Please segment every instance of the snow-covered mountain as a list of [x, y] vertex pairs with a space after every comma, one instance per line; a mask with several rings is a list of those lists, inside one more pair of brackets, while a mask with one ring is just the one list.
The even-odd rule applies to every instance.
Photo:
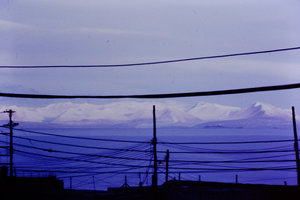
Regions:
[[234, 113], [231, 117], [237, 119], [250, 118], [271, 117], [286, 118], [290, 118], [291, 116], [291, 110], [278, 108], [269, 104], [258, 102], [249, 107], [249, 108], [242, 109], [238, 112]]
[[220, 105], [221, 104], [216, 104], [204, 102], [200, 102], [196, 104], [189, 110], [188, 111], [189, 114], [194, 116], [204, 121], [214, 121], [230, 119], [233, 114], [241, 110], [240, 108], [236, 107]]
[[[34, 123], [42, 125], [54, 125], [78, 127], [82, 126], [101, 127], [132, 127], [139, 128], [152, 127], [153, 119], [152, 107], [155, 103], [156, 109], [157, 127], [164, 127], [176, 126], [185, 127], [239, 127], [243, 128], [264, 127], [283, 127], [291, 125], [291, 110], [279, 108], [268, 104], [258, 102], [252, 105], [248, 108], [242, 108], [204, 102], [200, 102], [194, 105], [181, 104], [176, 102], [163, 103], [143, 102], [125, 101], [127, 102], [117, 102], [99, 105], [84, 103], [70, 103], [72, 102], [51, 104], [43, 107], [33, 107], [11, 106], [8, 107], [0, 106], [0, 110], [12, 109], [16, 111], [14, 115], [14, 120], [22, 124], [29, 123]], [[1, 113], [0, 118], [1, 121], [7, 121], [7, 115]]]
[[243, 108], [238, 111], [231, 113], [230, 118], [223, 120], [215, 121], [207, 123], [200, 125], [206, 127], [230, 127], [237, 128], [235, 127], [244, 128], [268, 127], [277, 128], [281, 128], [291, 126], [292, 122], [291, 110], [287, 109], [283, 109], [264, 103], [258, 102], [247, 108]]

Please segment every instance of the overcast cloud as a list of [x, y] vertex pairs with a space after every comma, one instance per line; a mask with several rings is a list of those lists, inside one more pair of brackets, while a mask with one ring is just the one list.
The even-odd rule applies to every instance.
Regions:
[[[52, 65], [113, 64], [139, 62], [244, 52], [299, 46], [300, 42], [300, 1], [296, 0], [281, 1], [277, 0], [250, 0], [244, 1], [230, 0], [225, 2], [207, 0], [203, 1], [190, 0], [186, 1], [167, 0], [163, 1], [112, 1], [80, 0], [67, 1], [53, 0], [8, 0], [0, 2], [0, 65]], [[35, 91], [39, 93], [64, 94], [140, 94], [199, 91], [249, 87], [277, 84], [285, 84], [299, 82], [300, 69], [299, 65], [300, 57], [298, 51], [255, 56], [239, 57], [214, 60], [151, 66], [135, 67], [120, 69], [46, 69], [36, 70], [0, 69], [0, 90], [7, 92], [22, 92]], [[300, 96], [297, 89], [285, 92], [273, 92], [266, 94], [236, 95], [227, 97], [193, 98], [183, 101], [206, 101], [238, 106], [247, 106], [257, 101], [261, 101], [284, 107], [292, 105], [300, 106], [297, 100]], [[2, 99], [6, 104], [10, 101], [15, 103], [22, 102], [8, 99]]]

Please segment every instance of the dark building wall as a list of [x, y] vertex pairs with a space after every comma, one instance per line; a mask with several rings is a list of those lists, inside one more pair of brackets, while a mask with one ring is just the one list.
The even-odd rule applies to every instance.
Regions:
[[279, 186], [265, 185], [243, 184], [232, 184], [224, 183], [204, 182], [179, 181], [171, 181], [165, 185], [161, 192], [162, 199], [175, 200], [179, 200], [183, 199], [190, 200], [276, 200], [289, 199], [293, 200], [300, 199], [300, 188], [296, 186]]
[[32, 200], [41, 199], [45, 200], [56, 199], [58, 193], [63, 191], [63, 181], [58, 180], [54, 177], [48, 177], [46, 178], [42, 177], [37, 178], [19, 177], [0, 177], [0, 200], [21, 199], [30, 199]]
[[35, 177], [31, 178], [27, 177], [1, 177], [0, 180], [0, 191], [12, 190], [17, 191], [29, 191], [36, 192], [51, 191], [55, 191], [62, 190], [63, 188], [63, 182], [59, 180], [54, 177]]

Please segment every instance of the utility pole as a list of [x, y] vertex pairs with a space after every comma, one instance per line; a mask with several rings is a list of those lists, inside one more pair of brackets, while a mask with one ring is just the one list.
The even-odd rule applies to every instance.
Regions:
[[292, 110], [293, 122], [294, 138], [294, 146], [296, 155], [296, 159], [297, 173], [297, 185], [300, 186], [300, 170], [299, 153], [298, 141], [297, 130], [296, 123], [295, 110], [293, 105]]
[[143, 183], [141, 177], [141, 173], [139, 171], [139, 187], [142, 188]]
[[96, 177], [92, 176], [93, 182], [93, 190], [95, 191], [96, 190], [95, 183], [95, 178]]
[[167, 148], [166, 155], [166, 159], [165, 157], [166, 165], [166, 174], [165, 181], [167, 184], [168, 180], [168, 176], [169, 164], [169, 151]]
[[158, 195], [158, 191], [157, 180], [158, 179], [157, 174], [157, 146], [156, 129], [156, 120], [155, 105], [153, 105], [153, 138], [152, 143], [153, 147], [154, 161], [154, 172], [152, 178], [152, 184], [154, 199], [157, 199]]
[[72, 176], [68, 177], [70, 178], [70, 190], [72, 190]]
[[12, 178], [14, 174], [13, 171], [14, 173], [13, 166], [13, 151], [14, 153], [13, 148], [13, 127], [18, 125], [18, 123], [13, 123], [12, 116], [15, 111], [14, 111], [10, 109], [5, 111], [4, 112], [4, 113], [8, 113], [9, 115], [9, 124], [5, 125], [9, 127], [10, 131], [9, 136], [10, 134], [10, 145], [9, 149], [10, 165], [10, 175]]

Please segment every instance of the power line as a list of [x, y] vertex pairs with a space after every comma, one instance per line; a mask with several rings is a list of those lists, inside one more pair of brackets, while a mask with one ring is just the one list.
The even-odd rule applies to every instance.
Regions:
[[[182, 149], [185, 151], [172, 151], [172, 154], [206, 154], [204, 153], [211, 154], [241, 154], [248, 153], [246, 154], [257, 153], [265, 153], [284, 152], [294, 152], [294, 150], [292, 149], [288, 149], [276, 148], [272, 150], [272, 147], [270, 150], [269, 148], [265, 149], [244, 149], [246, 150], [240, 149], [235, 150], [229, 149], [211, 149], [203, 148], [191, 147], [183, 146], [176, 144], [175, 146], [171, 145], [165, 145], [176, 149]], [[265, 141], [267, 142], [260, 142], [263, 143], [267, 143], [270, 141]], [[242, 143], [237, 143], [240, 144], [244, 144]]]
[[295, 160], [291, 159], [283, 160], [255, 160], [249, 161], [237, 160], [233, 160], [215, 161], [216, 160], [209, 161], [205, 161], [187, 160], [171, 160], [168, 162], [175, 163], [179, 163], [186, 164], [188, 163], [193, 164], [197, 164], [214, 163], [274, 163], [291, 162], [295, 162]]
[[[297, 168], [293, 167], [288, 167], [286, 168], [254, 168], [236, 169], [229, 169], [231, 168], [225, 169], [219, 169], [209, 168], [197, 169], [189, 171], [169, 171], [169, 174], [188, 173], [192, 174], [207, 173], [217, 173], [234, 172], [241, 172], [258, 171], [279, 171], [294, 170]], [[162, 171], [161, 173], [163, 173]]]
[[[265, 153], [286, 152], [293, 152], [293, 150], [284, 150], [286, 149], [278, 150], [247, 150], [243, 151], [239, 150], [233, 151], [235, 150], [229, 150], [207, 149], [200, 149], [196, 151], [172, 151], [172, 154], [227, 154], [231, 154], [238, 153], [236, 154], [250, 153], [248, 154], [257, 153]], [[46, 141], [41, 140], [37, 139], [30, 139], [23, 137], [19, 136], [15, 136], [15, 138], [30, 140], [38, 142], [58, 145], [75, 147], [92, 149], [111, 150], [115, 151], [134, 152], [149, 153], [152, 151], [148, 150], [127, 149], [111, 148], [105, 147], [89, 146], [81, 145], [56, 142]], [[49, 133], [42, 132], [32, 131], [21, 129], [14, 129], [17, 130], [32, 133], [61, 137], [65, 137], [75, 139], [96, 140], [105, 141], [120, 142], [120, 141], [124, 142], [141, 143], [139, 142], [145, 143], [149, 143], [151, 142], [136, 141], [120, 140], [116, 140], [96, 138], [92, 138], [72, 136], [68, 136]], [[231, 144], [264, 143], [268, 143], [289, 142], [294, 140], [265, 140], [263, 141], [252, 141], [230, 142], [186, 142], [183, 144], [215, 144], [213, 145], [220, 144]], [[178, 145], [183, 143], [167, 142], [158, 142], [158, 144], [174, 144]], [[158, 153], [165, 153], [165, 151], [158, 151]], [[42, 149], [45, 150], [47, 149]]]
[[[21, 146], [23, 147], [41, 150], [43, 151], [47, 151], [51, 153], [62, 153], [79, 155], [95, 157], [104, 158], [118, 159], [127, 160], [131, 160], [150, 161], [147, 159], [139, 158], [123, 157], [107, 156], [103, 155], [91, 154], [80, 153], [63, 151], [51, 149], [42, 148], [38, 147], [30, 146], [16, 143], [17, 146]], [[272, 160], [244, 161], [240, 160], [228, 161], [203, 161], [183, 160], [172, 160], [169, 162], [184, 163], [195, 163], [193, 164], [200, 163], [245, 163], [266, 162], [290, 162], [295, 160]], [[236, 151], [232, 152], [224, 151], [216, 151], [218, 152], [212, 151], [198, 152], [196, 153], [203, 154], [229, 154], [244, 153], [248, 154], [257, 153], [271, 153], [280, 152], [293, 151], [291, 150], [284, 150], [276, 151], [272, 150], [274, 151]], [[190, 152], [185, 152], [188, 153], [192, 153]]]
[[[102, 147], [94, 146], [89, 146], [73, 144], [63, 143], [59, 142], [55, 142], [43, 140], [35, 139], [31, 138], [27, 138], [19, 136], [14, 136], [15, 138], [32, 141], [42, 143], [52, 144], [56, 145], [73, 147], [78, 148], [94, 149], [105, 150], [117, 151], [124, 152], [133, 152], [146, 153], [150, 153], [153, 151], [149, 150], [143, 150], [124, 148], [123, 149], [117, 148]], [[172, 154], [196, 154], [204, 152], [202, 151], [172, 151]], [[271, 141], [269, 141], [258, 141], [261, 143], [267, 143]], [[165, 154], [165, 151], [159, 151], [159, 150], [156, 152]], [[244, 144], [244, 142], [240, 142], [237, 144]], [[231, 151], [228, 152], [230, 153], [236, 152], [231, 150]], [[223, 152], [227, 152], [229, 151], [227, 150]], [[272, 141], [275, 142], [280, 142], [278, 141]], [[205, 154], [207, 151], [204, 151]], [[213, 150], [215, 149], [210, 149]], [[248, 152], [250, 151], [245, 151]], [[248, 143], [247, 141], [246, 143]], [[238, 151], [240, 151], [239, 149]], [[256, 151], [255, 149], [254, 151]]]
[[233, 89], [223, 90], [211, 91], [197, 92], [175, 93], [153, 94], [130, 95], [60, 95], [38, 94], [32, 94], [10, 93], [0, 93], [0, 97], [19, 98], [42, 99], [114, 99], [131, 98], [144, 99], [167, 98], [190, 97], [209, 96], [228, 95], [235, 94], [239, 94], [259, 92], [274, 91], [292, 89], [300, 88], [300, 83], [294, 83], [296, 84], [275, 85], [271, 86], [253, 87], [249, 88]]
[[14, 136], [14, 138], [15, 138], [32, 141], [42, 143], [52, 144], [57, 145], [73, 147], [79, 148], [94, 149], [105, 150], [118, 151], [129, 152], [133, 152], [150, 153], [151, 151], [149, 150], [142, 150], [126, 148], [122, 149], [118, 148], [102, 147], [96, 146], [90, 146], [74, 144], [65, 143], [49, 141], [37, 139], [30, 138], [26, 137], [18, 136]]
[[76, 136], [72, 136], [62, 135], [50, 133], [35, 131], [28, 130], [22, 129], [17, 129], [15, 128], [14, 130], [30, 133], [45, 135], [59, 137], [67, 138], [78, 139], [90, 140], [97, 141], [115, 142], [130, 143], [143, 143], [147, 144], [148, 143], [150, 144], [151, 142], [144, 141], [128, 140], [109, 139], [99, 138], [84, 137]]
[[158, 140], [158, 144], [164, 144], [179, 145], [183, 144], [198, 145], [212, 145], [223, 144], [221, 145], [228, 144], [247, 144], [264, 143], [277, 143], [288, 142], [292, 142], [295, 140], [260, 140], [256, 141], [238, 141], [220, 142], [165, 142], [163, 141], [159, 142]]
[[294, 167], [281, 167], [275, 168], [277, 167], [261, 168], [205, 168], [187, 167], [169, 167], [169, 169], [182, 170], [199, 170], [216, 171], [258, 171], [275, 170], [292, 170], [297, 169]]
[[14, 143], [14, 145], [27, 148], [36, 149], [47, 152], [52, 153], [59, 153], [75, 155], [79, 155], [92, 157], [105, 158], [116, 159], [127, 160], [144, 161], [149, 161], [149, 159], [141, 158], [122, 157], [110, 156], [94, 154], [88, 154], [84, 153], [72, 152], [57, 150], [49, 148], [43, 148], [32, 146], [22, 144]]
[[[223, 151], [228, 152], [245, 151], [256, 151], [273, 150], [286, 150], [286, 148], [291, 146], [292, 145], [284, 146], [279, 146], [266, 148], [252, 149], [247, 148], [246, 150], [240, 149], [236, 150], [238, 149], [231, 150], [233, 149], [223, 149], [207, 148], [195, 147], [191, 145], [189, 146], [178, 144], [174, 145], [168, 144], [162, 144], [163, 146], [167, 146], [172, 148], [181, 149], [185, 151], [186, 152], [194, 152], [196, 153], [200, 151]], [[267, 142], [261, 142], [259, 143], [266, 144], [264, 143], [269, 143], [269, 141], [265, 141]], [[237, 144], [236, 145], [242, 144], [246, 144], [242, 142]], [[199, 145], [198, 143], [197, 145]], [[216, 145], [215, 143], [214, 145]], [[223, 143], [222, 145], [224, 145]], [[289, 147], [288, 149], [290, 149]]]
[[[225, 169], [213, 168], [195, 168], [189, 169], [193, 171], [170, 171], [169, 173], [173, 174], [184, 173], [190, 173], [217, 172], [224, 172], [247, 171], [281, 171], [290, 170], [294, 170], [297, 168], [291, 167], [285, 167], [281, 168], [253, 168], [235, 169], [229, 168]], [[56, 170], [38, 170], [32, 169], [28, 170], [24, 169], [17, 169], [20, 171], [33, 172], [62, 173], [73, 173], [88, 174], [92, 173], [93, 174], [108, 174], [113, 173], [136, 174], [146, 174], [149, 172], [131, 172], [129, 171], [125, 172], [121, 172], [125, 170], [120, 170], [120, 172], [114, 171], [110, 171], [104, 172], [106, 171], [97, 172], [77, 171]], [[160, 171], [158, 171], [159, 174], [163, 174], [166, 172]]]
[[148, 166], [139, 165], [123, 164], [116, 163], [102, 162], [97, 161], [85, 160], [74, 158], [63, 157], [47, 155], [36, 153], [25, 151], [17, 149], [14, 151], [21, 153], [31, 155], [42, 157], [45, 157], [54, 159], [58, 159], [71, 161], [82, 162], [92, 163], [97, 164], [101, 164], [110, 166], [114, 166], [131, 167], [148, 168]]
[[211, 59], [224, 58], [231, 57], [244, 56], [251, 55], [264, 54], [280, 52], [298, 50], [300, 49], [299, 45], [295, 47], [287, 48], [275, 49], [258, 51], [244, 52], [228, 54], [218, 55], [209, 56], [197, 57], [187, 58], [168, 60], [159, 61], [145, 62], [134, 63], [118, 64], [110, 64], [88, 65], [32, 65], [14, 66], [4, 65], [0, 66], [0, 69], [8, 68], [10, 69], [14, 68], [15, 69], [36, 69], [41, 68], [39, 69], [46, 68], [103, 68], [124, 67], [138, 66], [153, 65], [164, 64], [173, 63], [184, 62], [200, 60]]
[[[53, 156], [31, 152], [26, 151], [18, 149], [15, 151], [23, 154], [27, 154], [37, 156], [41, 158], [41, 157], [50, 158], [57, 160], [57, 159], [69, 161], [74, 161], [80, 163], [86, 163], [101, 164], [105, 165], [118, 166], [141, 167], [141, 165], [129, 165], [128, 162], [129, 160], [136, 161], [148, 161], [148, 159], [145, 159], [145, 156], [141, 157], [142, 156], [136, 156], [136, 155], [128, 157], [124, 156], [116, 156], [104, 155], [103, 153], [99, 154], [90, 154], [71, 152], [56, 150], [49, 148], [43, 148], [32, 146], [24, 145], [16, 143], [15, 144], [15, 145], [27, 148], [36, 149], [50, 153], [61, 153], [75, 155], [79, 155], [76, 157], [67, 157]], [[100, 159], [98, 158], [102, 158], [102, 162], [94, 161], [92, 160], [96, 159]], [[115, 161], [110, 160], [112, 159], [118, 159], [119, 161], [115, 160]], [[2, 141], [0, 142], [7, 143], [3, 141]], [[48, 162], [47, 166], [50, 163]], [[54, 162], [57, 163], [57, 161]]]
[[140, 174], [138, 173], [146, 174], [146, 172], [129, 172], [129, 170], [133, 170], [135, 168], [131, 169], [122, 170], [110, 171], [100, 171], [96, 172], [80, 171], [76, 171], [58, 170], [44, 170], [32, 169], [28, 170], [26, 169], [22, 169], [16, 168], [19, 170], [17, 171], [31, 172], [46, 173], [44, 172], [51, 173], [66, 173], [73, 174], [71, 173], [80, 174], [95, 174], [93, 175], [102, 174], [135, 174]]
[[271, 153], [288, 152], [294, 152], [294, 150], [276, 150], [270, 151], [272, 150], [268, 150], [264, 151], [202, 151], [194, 152], [190, 152], [188, 153], [201, 154], [254, 154]]
[[[14, 144], [21, 147], [22, 147], [41, 150], [42, 151], [46, 151], [52, 153], [61, 153], [75, 155], [80, 155], [94, 157], [104, 158], [117, 159], [126, 160], [145, 161], [149, 161], [149, 159], [142, 158], [122, 157], [108, 156], [104, 155], [92, 154], [81, 153], [65, 151], [50, 149], [43, 148], [16, 143]], [[271, 160], [245, 161], [236, 160], [218, 161], [205, 161], [185, 160], [170, 160], [170, 162], [177, 163], [195, 163], [193, 164], [202, 163], [260, 163], [289, 162], [295, 161], [296, 160], [292, 160], [288, 159], [290, 160]], [[235, 152], [216, 152], [219, 153], [264, 153], [283, 152], [281, 151], [256, 151], [244, 152], [239, 151]], [[215, 152], [198, 152], [201, 153], [217, 153]]]
[[[143, 150], [124, 148], [123, 149], [117, 148], [102, 147], [94, 146], [89, 146], [74, 144], [63, 143], [30, 138], [26, 138], [21, 136], [13, 136], [16, 138], [43, 143], [66, 146], [82, 148], [95, 149], [108, 150], [117, 151], [132, 152], [151, 153], [151, 150]], [[268, 143], [274, 143], [291, 142], [294, 140], [260, 140], [258, 141], [240, 141], [218, 142], [162, 142], [158, 142], [158, 144], [169, 145], [179, 145], [183, 144], [198, 145], [213, 145], [236, 144], [250, 144], [263, 143], [261, 144]], [[257, 150], [248, 150], [244, 151], [238, 150], [234, 151], [232, 150], [226, 150], [224, 151], [216, 149], [210, 149], [200, 148], [199, 150], [193, 151], [172, 151], [172, 154], [186, 154], [209, 153], [252, 153], [250, 152], [257, 153], [280, 152], [289, 152], [294, 150], [271, 150], [267, 149]], [[91, 140], [101, 141], [133, 143], [139, 143], [150, 144], [151, 142], [144, 141], [122, 140], [110, 139], [96, 138], [84, 137], [72, 136], [62, 135], [51, 133], [41, 132], [28, 130], [20, 129], [15, 128], [14, 130], [31, 133], [59, 137], [63, 137], [72, 139]], [[158, 149], [158, 153], [165, 153], [165, 151], [159, 151]]]

